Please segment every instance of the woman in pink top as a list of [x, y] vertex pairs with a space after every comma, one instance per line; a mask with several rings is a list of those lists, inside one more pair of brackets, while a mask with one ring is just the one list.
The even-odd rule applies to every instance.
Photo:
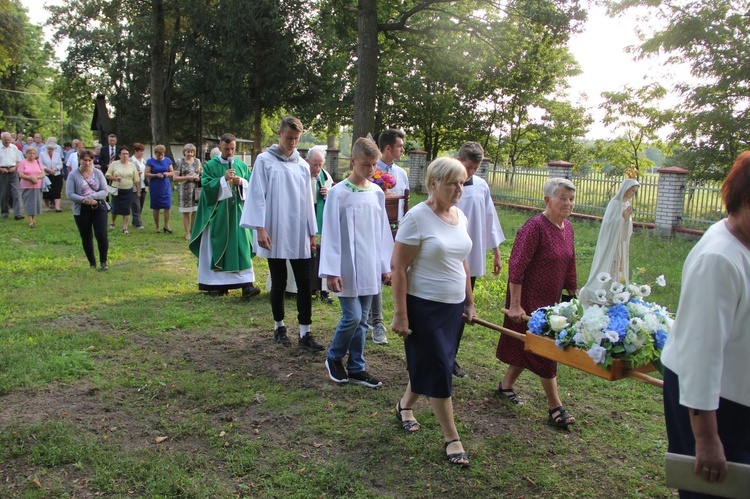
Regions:
[[24, 211], [29, 218], [29, 228], [35, 228], [35, 216], [41, 213], [42, 207], [42, 179], [46, 177], [45, 172], [41, 164], [37, 159], [37, 152], [35, 147], [32, 146], [27, 148], [24, 160], [20, 162], [17, 170], [20, 181], [21, 194]]

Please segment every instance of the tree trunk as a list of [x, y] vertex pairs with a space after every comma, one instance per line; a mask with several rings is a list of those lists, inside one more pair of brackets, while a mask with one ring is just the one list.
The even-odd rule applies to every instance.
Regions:
[[166, 147], [168, 156], [172, 156], [169, 142], [168, 123], [168, 106], [166, 101], [167, 69], [167, 61], [164, 38], [166, 29], [165, 25], [164, 6], [163, 0], [152, 0], [152, 30], [153, 36], [151, 54], [151, 71], [150, 75], [151, 87], [151, 118], [152, 138], [154, 145], [161, 144]]
[[261, 84], [260, 77], [256, 75], [255, 79], [253, 105], [253, 134], [252, 163], [254, 164], [256, 158], [263, 151], [262, 136], [262, 110], [263, 108], [261, 96]]
[[378, 51], [377, 0], [359, 0], [357, 13], [358, 17], [357, 78], [355, 90], [354, 107], [353, 141], [360, 137], [365, 137], [369, 133], [374, 133], [374, 124], [376, 93], [378, 73]]

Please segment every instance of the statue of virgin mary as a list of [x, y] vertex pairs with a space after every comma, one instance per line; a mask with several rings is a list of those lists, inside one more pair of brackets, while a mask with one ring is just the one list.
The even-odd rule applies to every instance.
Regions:
[[636, 193], [640, 184], [636, 179], [626, 178], [623, 182], [617, 194], [609, 202], [604, 215], [599, 233], [593, 261], [588, 280], [579, 293], [579, 298], [584, 307], [597, 303], [595, 296], [596, 291], [610, 285], [597, 278], [604, 271], [611, 276], [612, 282], [622, 282], [629, 283], [629, 243], [633, 228], [632, 221], [632, 208], [630, 201]]

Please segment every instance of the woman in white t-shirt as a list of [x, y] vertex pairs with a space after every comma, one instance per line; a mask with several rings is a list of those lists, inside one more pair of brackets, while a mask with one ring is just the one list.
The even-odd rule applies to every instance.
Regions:
[[438, 158], [429, 165], [425, 177], [430, 197], [409, 211], [400, 224], [391, 263], [394, 306], [392, 329], [404, 339], [409, 377], [409, 381], [404, 394], [398, 403], [396, 415], [407, 434], [419, 430], [419, 424], [414, 417], [412, 408], [421, 394], [427, 396], [443, 432], [447, 457], [451, 464], [464, 467], [469, 466], [469, 459], [463, 448], [453, 418], [452, 395], [452, 373], [463, 314], [471, 318], [476, 316], [466, 258], [471, 250], [472, 243], [467, 231], [466, 216], [455, 206], [462, 194], [467, 171], [459, 161], [449, 158]]

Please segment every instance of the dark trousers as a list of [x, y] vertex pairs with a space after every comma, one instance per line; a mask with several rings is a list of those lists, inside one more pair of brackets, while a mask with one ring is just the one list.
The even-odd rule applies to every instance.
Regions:
[[[460, 328], [460, 329], [458, 337], [458, 341], [456, 351], [458, 351], [463, 334], [466, 323], [462, 321]], [[473, 292], [475, 284], [476, 280], [476, 277], [470, 277], [471, 283], [471, 288]]]
[[20, 186], [18, 174], [14, 172], [15, 173], [0, 174], [0, 204], [2, 213], [7, 216], [11, 207], [12, 207], [15, 218], [21, 216], [21, 199]]
[[[289, 259], [293, 271], [297, 288], [297, 300], [298, 324], [303, 325], [311, 325], [311, 311], [312, 307], [311, 288], [311, 258], [306, 259]], [[285, 315], [284, 306], [284, 299], [287, 277], [286, 259], [268, 258], [268, 264], [272, 282], [270, 296], [274, 321], [282, 321]]]
[[145, 190], [141, 190], [140, 197], [136, 196], [135, 193], [131, 196], [131, 204], [132, 222], [134, 227], [139, 227], [143, 226], [141, 218], [141, 213], [143, 205], [145, 194]]
[[86, 205], [81, 205], [81, 214], [74, 216], [74, 218], [80, 234], [84, 251], [91, 266], [96, 266], [96, 260], [93, 243], [93, 238], [96, 237], [98, 247], [100, 263], [104, 265], [107, 261], [108, 245], [107, 223], [108, 217], [108, 213], [105, 208], [93, 209]]
[[[689, 409], [679, 404], [679, 377], [669, 369], [665, 369], [663, 395], [668, 443], [668, 451], [673, 453], [691, 456], [695, 456], [695, 441], [690, 422]], [[750, 407], [739, 404], [720, 397], [717, 413], [717, 421], [719, 436], [724, 448], [725, 454], [728, 461], [750, 464], [750, 433], [747, 429], [747, 423], [750, 417]], [[679, 490], [681, 499], [690, 498], [706, 498], [714, 496]]]

